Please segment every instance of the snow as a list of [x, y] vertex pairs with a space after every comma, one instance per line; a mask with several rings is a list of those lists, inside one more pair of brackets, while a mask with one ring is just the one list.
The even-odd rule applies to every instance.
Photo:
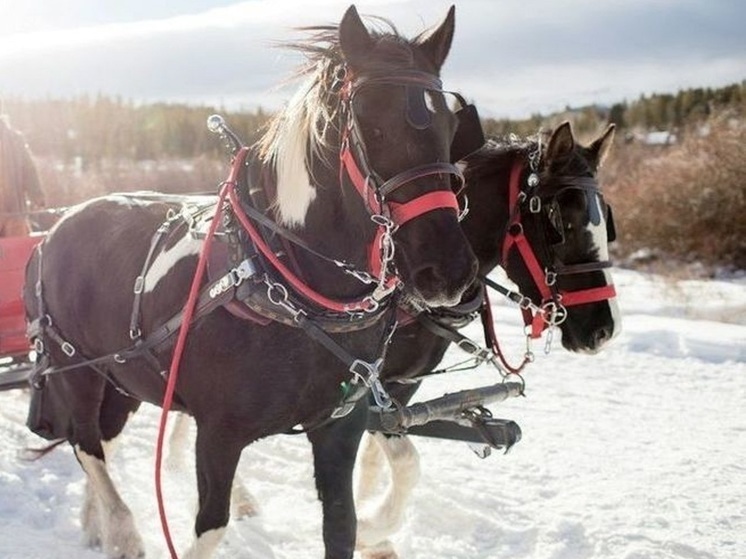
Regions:
[[[493, 406], [494, 415], [515, 420], [522, 428], [523, 438], [509, 453], [480, 460], [464, 443], [416, 439], [423, 469], [402, 529], [393, 540], [402, 559], [610, 559], [738, 559], [746, 557], [746, 280], [675, 281], [627, 270], [614, 271], [624, 322], [623, 332], [600, 355], [588, 356], [567, 353], [556, 341], [548, 356], [536, 345], [537, 360], [526, 373], [528, 396]], [[22, 449], [43, 444], [24, 428], [28, 394], [18, 390], [0, 393], [0, 559], [101, 559], [102, 553], [82, 547], [79, 517], [83, 498], [83, 474], [70, 449], [63, 446], [35, 463], [21, 460]], [[238, 471], [260, 504], [260, 516], [231, 523], [215, 557], [274, 559], [323, 557], [320, 510], [313, 486], [310, 446], [304, 438], [279, 436], [255, 444], [245, 451]], [[158, 519], [152, 478], [158, 409], [144, 406], [128, 426], [111, 466], [113, 478], [133, 511], [150, 559], [168, 559]], [[167, 510], [178, 550], [190, 545], [196, 495], [192, 463], [164, 470]], [[475, 372], [454, 373], [431, 381], [419, 392], [421, 398], [494, 382], [494, 373], [485, 367]], [[504, 348], [517, 361], [523, 350], [519, 313], [507, 303], [496, 302], [495, 317]], [[445, 360], [455, 362], [462, 358], [458, 350], [449, 350]], [[480, 328], [474, 324], [464, 331], [477, 338]]]

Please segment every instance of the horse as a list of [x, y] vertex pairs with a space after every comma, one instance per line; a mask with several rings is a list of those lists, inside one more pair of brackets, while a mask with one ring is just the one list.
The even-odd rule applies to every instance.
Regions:
[[[619, 332], [621, 321], [611, 276], [608, 245], [616, 236], [610, 207], [604, 201], [596, 178], [599, 167], [612, 147], [615, 127], [611, 125], [586, 147], [576, 142], [569, 122], [558, 126], [545, 144], [540, 136], [524, 139], [491, 140], [481, 149], [462, 160], [470, 208], [461, 225], [478, 260], [481, 279], [500, 265], [520, 290], [520, 301], [531, 337], [540, 336], [546, 327], [559, 327], [562, 332], [562, 344], [568, 351], [595, 354]], [[387, 435], [374, 431], [365, 439], [358, 461], [357, 502], [371, 499], [385, 459], [392, 474], [389, 489], [372, 516], [358, 520], [357, 547], [365, 559], [393, 559], [397, 557], [389, 538], [402, 524], [406, 502], [419, 477], [419, 457], [407, 435]], [[489, 302], [481, 297], [484, 286], [474, 284], [458, 307], [431, 309], [412, 318], [418, 312], [404, 305], [410, 320], [394, 332], [381, 376], [391, 397], [403, 406], [413, 397], [423, 378], [435, 370], [454, 338], [451, 325], [466, 326], [474, 317], [475, 311], [481, 304], [480, 315], [489, 308]], [[341, 445], [361, 438], [361, 421], [351, 416], [337, 420], [336, 430], [327, 432]], [[173, 456], [182, 455], [187, 433], [186, 417], [177, 418], [170, 443]], [[237, 507], [256, 504], [242, 484], [236, 483], [233, 489]], [[523, 238], [535, 260], [524, 249], [515, 249], [515, 240]], [[440, 328], [428, 327], [434, 320]], [[330, 449], [335, 443], [331, 440], [326, 443]]]
[[[462, 222], [462, 227], [479, 261], [479, 276], [484, 277], [498, 266], [502, 267], [524, 297], [522, 307], [533, 306], [538, 312], [527, 320], [527, 328], [538, 334], [545, 326], [558, 324], [565, 350], [589, 354], [597, 353], [620, 331], [621, 319], [610, 274], [608, 244], [616, 237], [610, 208], [604, 201], [596, 178], [598, 169], [613, 143], [614, 129], [613, 124], [587, 146], [578, 144], [569, 123], [565, 122], [554, 130], [544, 148], [539, 137], [520, 140], [492, 140], [482, 149], [463, 161], [470, 211]], [[360, 452], [357, 495], [358, 504], [371, 496], [385, 459], [392, 474], [386, 496], [369, 518], [359, 519], [358, 546], [364, 558], [393, 559], [397, 556], [388, 537], [401, 527], [407, 499], [413, 490], [419, 477], [419, 461], [415, 447], [407, 436], [393, 436], [375, 432], [365, 439]], [[451, 341], [416, 320], [398, 330], [389, 349], [382, 376], [392, 397], [404, 404], [412, 398], [419, 384], [398, 384], [394, 381], [425, 377], [437, 367]], [[446, 309], [445, 321], [453, 320], [453, 309]], [[353, 437], [354, 428], [350, 427], [341, 437]], [[528, 252], [517, 244], [533, 248]]]
[[17, 237], [26, 236], [31, 232], [27, 217], [28, 213], [27, 202], [33, 207], [44, 207], [44, 197], [41, 187], [38, 172], [29, 148], [25, 139], [19, 131], [12, 128], [5, 117], [0, 117], [0, 237]]
[[[346, 414], [364, 430], [365, 393], [379, 386], [381, 356], [389, 342], [396, 300], [405, 293], [430, 306], [455, 305], [475, 278], [477, 262], [459, 225], [459, 204], [450, 179], [462, 172], [449, 160], [458, 120], [446, 101], [439, 74], [451, 46], [455, 23], [453, 6], [440, 24], [409, 40], [393, 29], [369, 30], [351, 5], [337, 26], [306, 27], [311, 36], [292, 45], [308, 56], [303, 85], [273, 120], [257, 146], [235, 146], [231, 174], [220, 190], [218, 205], [206, 207], [160, 196], [114, 194], [92, 200], [70, 210], [52, 229], [29, 261], [23, 298], [38, 356], [27, 426], [46, 439], [69, 442], [87, 477], [81, 525], [88, 545], [101, 547], [109, 557], [132, 559], [145, 553], [132, 513], [118, 493], [106, 469], [112, 443], [142, 402], [166, 406], [172, 389], [172, 409], [190, 414], [198, 425], [195, 449], [199, 501], [192, 542], [183, 559], [206, 559], [212, 555], [227, 528], [231, 484], [242, 449], [261, 438], [302, 428], [313, 446], [318, 495], [322, 503], [324, 552], [328, 559], [350, 559], [355, 551], [356, 524], [351, 475], [359, 439], [340, 440], [332, 418]], [[213, 127], [229, 139], [234, 138], [218, 121]]]

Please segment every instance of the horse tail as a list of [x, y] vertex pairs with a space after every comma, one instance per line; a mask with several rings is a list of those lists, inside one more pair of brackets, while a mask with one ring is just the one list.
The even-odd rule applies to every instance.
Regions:
[[64, 438], [53, 440], [50, 444], [40, 448], [31, 448], [27, 447], [23, 449], [21, 459], [28, 462], [33, 462], [40, 459], [48, 454], [61, 444], [68, 440]]

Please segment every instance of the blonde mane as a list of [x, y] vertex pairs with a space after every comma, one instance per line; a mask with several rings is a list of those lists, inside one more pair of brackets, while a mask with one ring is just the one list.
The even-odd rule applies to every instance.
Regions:
[[276, 177], [276, 196], [274, 207], [278, 221], [285, 226], [299, 228], [303, 226], [308, 208], [316, 197], [316, 184], [310, 167], [309, 156], [322, 157], [323, 148], [329, 148], [329, 132], [337, 132], [337, 117], [340, 103], [338, 94], [330, 89], [335, 71], [344, 64], [339, 50], [336, 27], [310, 28], [318, 33], [307, 43], [294, 44], [289, 46], [304, 53], [309, 61], [298, 73], [306, 79], [283, 109], [271, 119], [267, 131], [259, 143], [262, 162], [274, 169]]

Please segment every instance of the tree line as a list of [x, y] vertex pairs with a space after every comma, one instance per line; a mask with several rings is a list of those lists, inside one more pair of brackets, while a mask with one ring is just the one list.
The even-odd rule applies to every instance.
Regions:
[[679, 131], [701, 123], [714, 113], [731, 110], [736, 117], [742, 117], [746, 112], [746, 80], [719, 88], [694, 88], [681, 90], [674, 94], [664, 94], [641, 95], [636, 101], [615, 103], [609, 107], [595, 105], [575, 109], [568, 107], [562, 112], [547, 116], [537, 114], [523, 120], [502, 120], [488, 119], [484, 121], [485, 130], [488, 135], [505, 135], [511, 133], [522, 135], [529, 135], [534, 133], [542, 126], [558, 124], [561, 120], [568, 119], [572, 121], [576, 132], [581, 135], [597, 133], [598, 129], [607, 123], [614, 123], [620, 131], [651, 131], [656, 130]]
[[[166, 158], [223, 157], [225, 153], [220, 141], [206, 129], [205, 121], [210, 114], [221, 113], [246, 144], [254, 143], [260, 136], [271, 114], [261, 109], [254, 111], [231, 111], [213, 107], [161, 103], [141, 105], [118, 97], [84, 96], [67, 99], [26, 100], [18, 98], [4, 99], [3, 109], [10, 117], [12, 125], [24, 132], [34, 154], [68, 161], [78, 157], [89, 163], [105, 160], [156, 160]], [[523, 120], [486, 119], [482, 122], [488, 136], [497, 136], [512, 133], [523, 136], [533, 134], [541, 127], [551, 126], [565, 119], [571, 119], [578, 134], [592, 134], [607, 122], [613, 122], [622, 130], [680, 129], [704, 120], [715, 110], [732, 110], [738, 117], [746, 113], [746, 80], [739, 83], [719, 88], [698, 88], [682, 90], [674, 94], [655, 94], [641, 97], [634, 101], [617, 103], [609, 107], [593, 106], [567, 110], [551, 115], [536, 114]]]
[[58, 158], [67, 161], [79, 157], [88, 163], [106, 160], [157, 160], [167, 158], [189, 159], [200, 156], [224, 157], [225, 149], [218, 137], [207, 130], [206, 121], [211, 114], [220, 113], [244, 142], [250, 144], [258, 139], [269, 117], [268, 113], [260, 109], [254, 112], [230, 111], [216, 107], [161, 103], [139, 105], [122, 99], [100, 95], [95, 97], [83, 96], [65, 100], [57, 99], [38, 100], [4, 99], [3, 107], [14, 127], [23, 132], [35, 156]]

